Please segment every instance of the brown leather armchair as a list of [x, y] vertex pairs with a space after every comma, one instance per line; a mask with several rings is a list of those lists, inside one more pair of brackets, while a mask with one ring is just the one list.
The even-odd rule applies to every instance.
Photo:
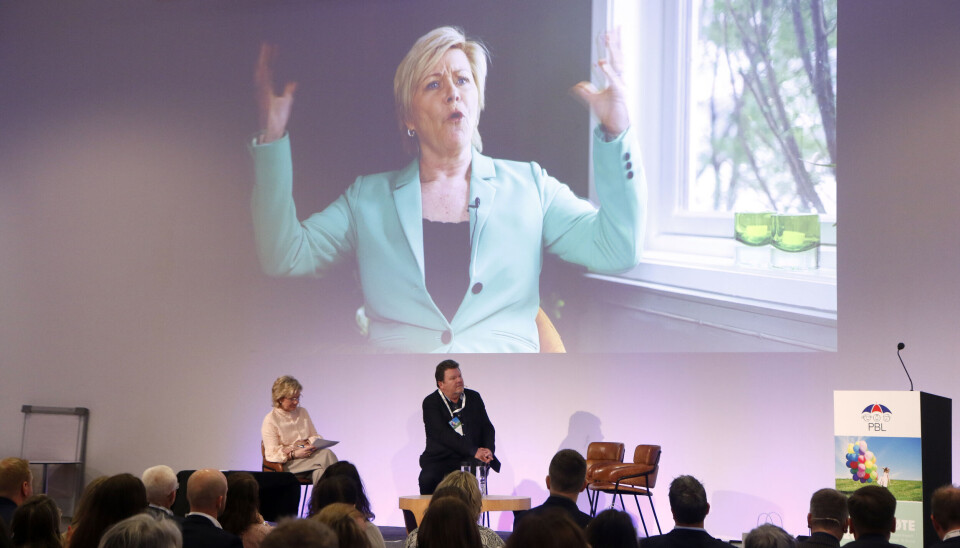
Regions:
[[[590, 483], [590, 488], [596, 492], [595, 497], [599, 498], [599, 491], [613, 495], [613, 505], [620, 498], [621, 508], [625, 510], [622, 494], [634, 495], [639, 515], [644, 529], [645, 535], [649, 536], [639, 501], [639, 496], [648, 497], [659, 535], [662, 533], [652, 500], [652, 490], [656, 484], [662, 448], [658, 445], [638, 445], [635, 449], [632, 463], [612, 463], [600, 465], [593, 469], [594, 483]], [[591, 509], [592, 513], [596, 514], [596, 502], [594, 499]]]
[[594, 515], [598, 501], [600, 491], [593, 486], [601, 484], [596, 477], [595, 470], [602, 465], [623, 463], [625, 448], [624, 444], [619, 442], [592, 442], [588, 445], [586, 457], [586, 469], [587, 494], [591, 510], [591, 514]]
[[265, 447], [263, 442], [261, 441], [262, 472], [283, 472], [283, 464], [269, 461], [265, 458]]

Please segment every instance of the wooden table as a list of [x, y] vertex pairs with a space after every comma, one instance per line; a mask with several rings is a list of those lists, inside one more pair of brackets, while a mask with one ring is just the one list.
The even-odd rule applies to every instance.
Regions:
[[[482, 498], [481, 512], [500, 511], [518, 511], [531, 509], [531, 501], [530, 497], [506, 495], [489, 495]], [[401, 496], [399, 499], [399, 509], [412, 512], [416, 520], [418, 527], [421, 522], [422, 518], [431, 499], [431, 495], [417, 495], [413, 496]]]

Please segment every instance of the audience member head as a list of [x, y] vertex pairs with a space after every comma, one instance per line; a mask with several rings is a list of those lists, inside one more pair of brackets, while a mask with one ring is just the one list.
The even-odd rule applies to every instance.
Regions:
[[291, 376], [285, 375], [276, 379], [272, 387], [272, 400], [273, 406], [277, 408], [281, 407], [281, 401], [285, 398], [292, 398], [296, 394], [302, 392], [303, 387], [299, 381]]
[[261, 548], [338, 548], [338, 543], [336, 535], [328, 526], [313, 519], [290, 519], [282, 522], [269, 533], [265, 537], [261, 543]]
[[550, 510], [538, 514], [525, 516], [515, 527], [514, 531], [506, 542], [506, 548], [589, 548], [584, 531], [564, 512], [560, 510]]
[[551, 495], [559, 495], [576, 500], [579, 494], [586, 486], [586, 462], [583, 456], [575, 450], [569, 449], [562, 449], [555, 454], [550, 463], [546, 482]]
[[781, 528], [772, 524], [765, 524], [757, 527], [750, 531], [744, 539], [743, 548], [795, 548], [797, 544], [796, 539]]
[[447, 548], [451, 547], [466, 548], [482, 548], [482, 543], [476, 521], [476, 517], [470, 508], [459, 499], [452, 497], [444, 497], [431, 501], [418, 529], [417, 540], [417, 548]]
[[710, 507], [707, 501], [705, 489], [699, 480], [689, 475], [681, 475], [674, 479], [670, 484], [668, 496], [674, 520], [677, 525], [681, 526], [702, 527], [706, 516], [709, 512]]
[[222, 472], [214, 469], [200, 469], [190, 475], [187, 484], [187, 498], [191, 512], [200, 512], [216, 518], [223, 512], [226, 503], [228, 486], [226, 478]]
[[68, 529], [67, 536], [68, 541], [79, 522], [85, 521], [85, 517], [88, 512], [93, 496], [96, 491], [110, 476], [99, 476], [86, 485], [75, 507], [73, 516], [71, 522], [71, 527]]
[[318, 521], [330, 527], [337, 536], [339, 548], [371, 548], [363, 528], [366, 518], [355, 506], [345, 503], [332, 503], [323, 508], [320, 512], [309, 519]]
[[182, 534], [176, 523], [172, 520], [154, 516], [148, 513], [141, 513], [125, 519], [110, 527], [101, 538], [98, 548], [182, 548]]
[[145, 488], [140, 479], [127, 473], [108, 477], [93, 489], [84, 509], [83, 516], [77, 523], [72, 535], [70, 543], [71, 548], [96, 548], [104, 532], [111, 526], [129, 517], [145, 510], [148, 506]]
[[312, 491], [309, 507], [309, 515], [312, 516], [318, 513], [326, 506], [333, 503], [345, 503], [356, 506], [359, 499], [359, 490], [355, 482], [350, 478], [344, 475], [339, 475], [328, 477], [324, 474], [316, 484]]
[[27, 546], [31, 548], [60, 548], [62, 544], [59, 533], [61, 513], [53, 499], [44, 494], [32, 496], [26, 499], [16, 510], [9, 525], [14, 547]]
[[820, 532], [829, 534], [840, 539], [847, 530], [848, 519], [847, 498], [843, 493], [831, 488], [826, 488], [816, 491], [811, 497], [807, 523], [812, 533]]
[[602, 512], [592, 519], [584, 531], [590, 546], [600, 548], [637, 548], [638, 542], [638, 535], [630, 514], [613, 509], [609, 509]]
[[365, 493], [364, 485], [357, 469], [355, 465], [348, 461], [339, 461], [330, 465], [323, 473], [323, 477], [331, 477], [339, 475], [346, 476], [354, 480], [358, 489], [358, 498], [356, 508], [364, 515], [367, 520], [371, 521], [375, 519], [375, 514], [372, 512], [370, 503]]
[[178, 487], [179, 487], [177, 477], [173, 470], [169, 466], [163, 465], [158, 465], [147, 469], [143, 473], [141, 478], [146, 490], [148, 503], [157, 506], [169, 509], [173, 504], [175, 500]]
[[875, 485], [866, 485], [856, 490], [848, 499], [848, 509], [850, 517], [850, 531], [856, 539], [864, 535], [882, 535], [888, 538], [895, 529], [896, 525], [895, 517], [896, 505], [896, 499], [886, 488]]
[[953, 485], [945, 485], [936, 489], [931, 498], [931, 519], [938, 536], [942, 539], [946, 533], [960, 528], [960, 488]]
[[482, 505], [482, 495], [479, 489], [479, 485], [475, 476], [465, 471], [453, 471], [446, 475], [442, 481], [437, 485], [437, 489], [451, 487], [458, 489], [466, 495], [465, 499], [460, 497], [474, 516], [475, 521], [480, 516]]
[[250, 526], [262, 522], [259, 518], [259, 485], [253, 475], [246, 472], [234, 472], [227, 478], [228, 494], [224, 510], [218, 519], [224, 530], [239, 536]]
[[18, 505], [32, 495], [32, 475], [28, 461], [14, 457], [11, 457], [0, 460], [0, 497], [8, 498]]

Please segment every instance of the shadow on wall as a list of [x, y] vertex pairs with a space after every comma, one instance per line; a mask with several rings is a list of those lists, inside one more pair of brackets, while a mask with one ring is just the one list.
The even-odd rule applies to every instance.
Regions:
[[404, 495], [408, 494], [412, 495], [419, 494], [418, 474], [419, 470], [419, 456], [423, 451], [425, 437], [422, 416], [420, 412], [414, 412], [407, 416], [406, 425], [407, 441], [395, 452], [391, 462], [394, 483], [399, 494]]
[[560, 444], [557, 450], [564, 449], [574, 449], [585, 457], [589, 443], [603, 440], [600, 419], [593, 414], [583, 411], [578, 411], [571, 415], [569, 420], [567, 437]]
[[711, 531], [711, 524], [740, 524], [743, 533], [747, 533], [756, 526], [768, 523], [783, 527], [784, 519], [782, 506], [777, 502], [743, 493], [734, 491], [718, 491], [707, 497], [710, 504], [710, 513], [706, 520], [706, 530]]

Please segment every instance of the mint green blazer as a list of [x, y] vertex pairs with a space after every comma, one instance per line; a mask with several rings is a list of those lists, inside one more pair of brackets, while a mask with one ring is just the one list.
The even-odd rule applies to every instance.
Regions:
[[369, 342], [380, 352], [536, 352], [540, 347], [535, 319], [540, 302], [539, 281], [544, 251], [599, 273], [615, 273], [630, 269], [639, 262], [643, 232], [646, 190], [638, 150], [630, 130], [607, 143], [596, 130], [592, 170], [601, 208], [575, 196], [569, 187], [553, 178], [537, 164], [493, 159], [473, 151], [469, 201], [480, 205], [471, 211], [470, 285], [455, 316], [448, 322], [429, 296], [425, 284], [419, 163], [416, 159], [400, 171], [361, 176], [331, 205], [301, 222], [297, 217], [292, 194], [292, 162], [289, 136], [265, 145], [251, 145], [256, 177], [252, 198], [253, 219], [259, 257], [265, 273], [276, 276], [320, 276], [328, 266], [347, 258], [355, 258], [361, 282], [366, 314], [369, 320]]

